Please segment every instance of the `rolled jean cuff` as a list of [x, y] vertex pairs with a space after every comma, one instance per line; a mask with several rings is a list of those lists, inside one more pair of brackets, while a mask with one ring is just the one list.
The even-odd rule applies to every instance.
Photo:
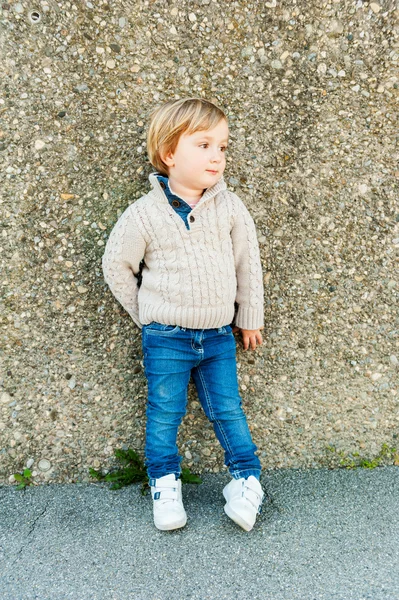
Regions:
[[253, 469], [247, 469], [245, 470], [235, 471], [231, 473], [231, 474], [234, 479], [238, 479], [242, 478], [246, 479], [251, 475], [255, 477], [256, 479], [260, 480], [261, 470]]
[[153, 479], [159, 479], [163, 477], [172, 473], [175, 474], [176, 479], [179, 479], [181, 476], [181, 471], [176, 471], [160, 472], [152, 475], [151, 476], [147, 470], [148, 482], [149, 484], [150, 482], [150, 480]]

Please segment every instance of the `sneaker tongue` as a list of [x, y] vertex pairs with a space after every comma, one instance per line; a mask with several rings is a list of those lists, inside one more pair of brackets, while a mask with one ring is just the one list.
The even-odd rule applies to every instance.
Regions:
[[254, 477], [252, 476], [245, 480], [245, 481], [244, 485], [249, 489], [260, 495], [262, 494], [262, 490], [260, 482]]
[[171, 484], [175, 484], [177, 480], [174, 474], [170, 474], [159, 478], [151, 478], [150, 481], [150, 485], [154, 487], [162, 487], [164, 484], [169, 487]]
[[173, 479], [163, 479], [161, 480], [157, 480], [155, 488], [160, 489], [164, 488], [167, 489], [173, 488], [177, 488], [178, 485], [177, 480]]

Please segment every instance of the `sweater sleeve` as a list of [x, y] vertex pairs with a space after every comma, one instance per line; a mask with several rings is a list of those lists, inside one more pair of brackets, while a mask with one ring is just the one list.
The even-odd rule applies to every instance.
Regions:
[[135, 220], [131, 205], [120, 217], [111, 232], [107, 241], [102, 259], [102, 267], [105, 280], [114, 296], [125, 309], [140, 329], [143, 327], [139, 320], [138, 293], [139, 289], [137, 275], [139, 271], [140, 262], [144, 257], [146, 246], [146, 242]]
[[264, 325], [264, 296], [263, 275], [255, 223], [244, 203], [237, 195], [232, 194], [234, 207], [234, 222], [231, 232], [237, 281], [236, 302], [238, 307], [234, 322], [237, 327], [254, 331]]

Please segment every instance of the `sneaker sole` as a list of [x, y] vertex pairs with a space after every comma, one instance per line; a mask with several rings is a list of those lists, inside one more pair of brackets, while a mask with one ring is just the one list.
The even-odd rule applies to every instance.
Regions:
[[253, 527], [253, 525], [251, 525], [243, 519], [234, 511], [230, 508], [228, 504], [225, 504], [224, 509], [225, 512], [230, 519], [231, 519], [242, 528], [246, 531], [250, 531]]
[[187, 518], [185, 517], [179, 521], [172, 523], [160, 525], [155, 520], [154, 523], [157, 529], [164, 531], [168, 531], [184, 527], [185, 526], [187, 522]]

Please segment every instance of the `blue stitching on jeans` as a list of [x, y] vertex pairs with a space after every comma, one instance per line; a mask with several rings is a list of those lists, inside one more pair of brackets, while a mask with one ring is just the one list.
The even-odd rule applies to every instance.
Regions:
[[[198, 372], [204, 389], [208, 407], [210, 414], [218, 424], [224, 440], [229, 452], [230, 452], [231, 462], [233, 458], [233, 453], [224, 429], [219, 419], [216, 419], [214, 414], [213, 409], [209, 401], [209, 393], [205, 384], [205, 381], [202, 375], [201, 368], [197, 367]], [[235, 464], [235, 461], [232, 462]]]

